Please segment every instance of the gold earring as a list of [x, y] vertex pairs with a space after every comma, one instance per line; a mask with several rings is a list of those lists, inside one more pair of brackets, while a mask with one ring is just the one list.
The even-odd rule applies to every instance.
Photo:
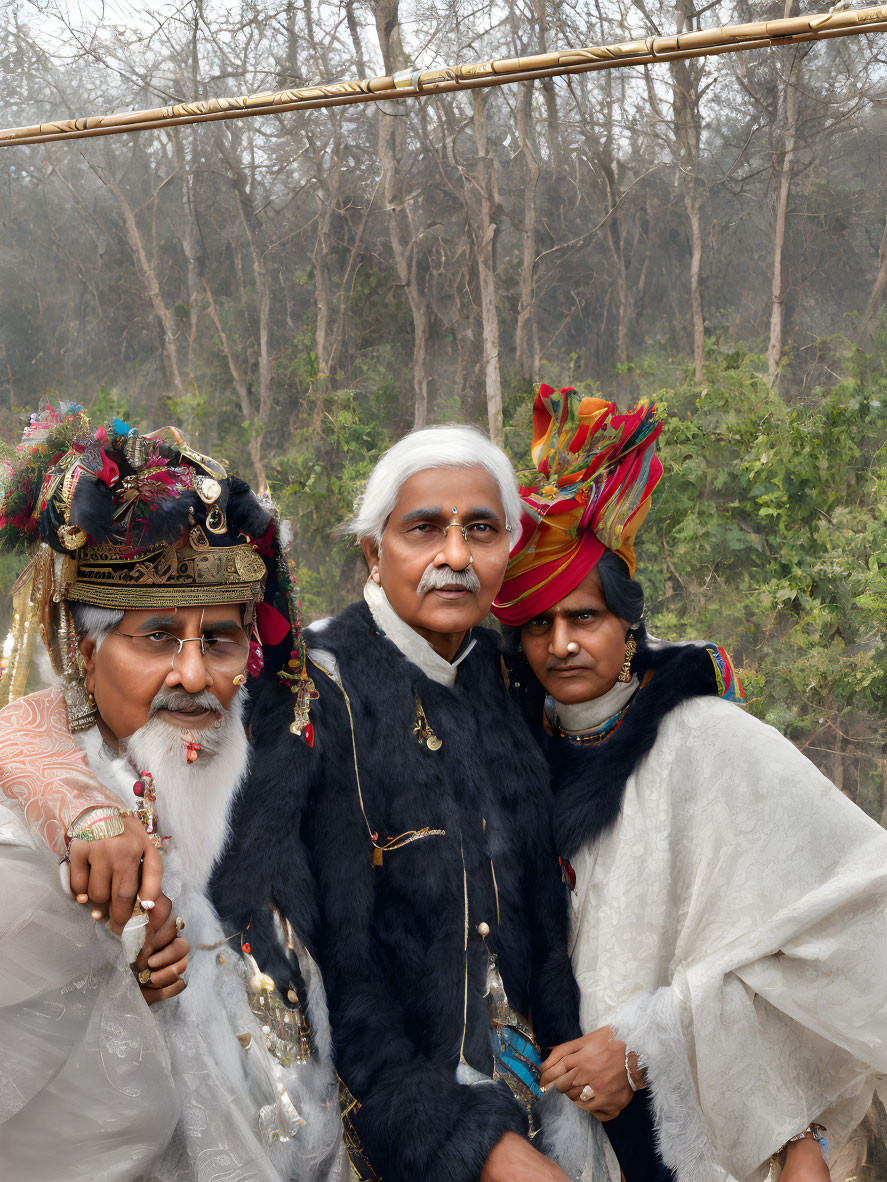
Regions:
[[243, 674], [237, 674], [233, 679], [233, 684], [238, 687], [242, 686], [246, 683], [247, 677]]
[[630, 635], [626, 641], [625, 650], [625, 657], [623, 665], [617, 680], [623, 683], [628, 683], [632, 678], [631, 667], [632, 661], [637, 652], [637, 643], [634, 636]]

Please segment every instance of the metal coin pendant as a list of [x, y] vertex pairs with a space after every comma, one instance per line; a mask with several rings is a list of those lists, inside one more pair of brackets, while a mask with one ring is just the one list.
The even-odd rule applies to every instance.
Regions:
[[214, 506], [208, 513], [206, 517], [206, 528], [213, 534], [221, 534], [226, 532], [226, 521], [225, 516], [217, 506]]
[[148, 444], [144, 438], [133, 431], [124, 441], [122, 450], [127, 462], [133, 470], [138, 471], [145, 467], [149, 456]]
[[67, 525], [59, 528], [58, 533], [60, 540], [67, 550], [76, 550], [83, 546], [87, 540], [87, 535], [83, 530], [76, 526]]
[[206, 477], [198, 477], [195, 481], [195, 489], [198, 495], [203, 502], [208, 505], [214, 504], [219, 498], [222, 492], [221, 484], [215, 479]]
[[432, 751], [438, 751], [442, 746], [442, 741], [435, 733], [429, 733], [426, 738], [425, 741], [427, 748]]

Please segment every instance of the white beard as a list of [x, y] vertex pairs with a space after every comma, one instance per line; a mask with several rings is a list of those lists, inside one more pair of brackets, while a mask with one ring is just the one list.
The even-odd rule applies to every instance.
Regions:
[[159, 833], [169, 837], [183, 876], [190, 886], [205, 889], [214, 864], [225, 846], [229, 833], [229, 817], [234, 794], [247, 769], [249, 754], [248, 742], [242, 721], [238, 694], [220, 730], [209, 728], [194, 732], [195, 740], [203, 745], [194, 763], [187, 763], [181, 730], [157, 718], [151, 719], [126, 741], [126, 754], [133, 767], [153, 775]]

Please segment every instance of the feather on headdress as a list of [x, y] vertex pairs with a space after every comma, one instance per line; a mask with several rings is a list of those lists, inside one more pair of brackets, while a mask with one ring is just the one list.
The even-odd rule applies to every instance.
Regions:
[[608, 549], [624, 559], [632, 575], [635, 569], [634, 536], [649, 511], [651, 494], [663, 473], [653, 446], [663, 427], [654, 407], [642, 402], [625, 414], [619, 414], [613, 402], [582, 396], [569, 387], [558, 392], [542, 384], [535, 400], [532, 458], [537, 470], [519, 492], [524, 506], [520, 537], [512, 552], [503, 585], [493, 605], [493, 613], [502, 623], [520, 625], [549, 608], [576, 588]]

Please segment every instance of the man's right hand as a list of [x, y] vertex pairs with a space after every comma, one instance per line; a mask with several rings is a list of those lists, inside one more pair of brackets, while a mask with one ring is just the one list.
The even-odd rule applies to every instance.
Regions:
[[75, 838], [71, 840], [69, 850], [71, 890], [78, 902], [94, 904], [107, 910], [112, 930], [119, 933], [132, 915], [137, 896], [156, 905], [148, 913], [149, 924], [156, 932], [162, 928], [170, 914], [171, 904], [161, 893], [163, 859], [140, 821], [132, 817], [124, 817], [124, 832], [118, 836], [88, 842]]
[[142, 994], [149, 1006], [180, 993], [187, 987], [182, 975], [187, 971], [190, 946], [186, 940], [180, 936], [175, 917], [170, 916], [157, 932], [147, 927], [144, 945], [132, 967], [135, 977], [146, 968], [150, 970], [150, 980], [145, 985], [140, 984]]
[[535, 1149], [526, 1139], [512, 1132], [507, 1132], [494, 1147], [487, 1158], [480, 1176], [480, 1182], [570, 1182], [569, 1178], [560, 1167]]

